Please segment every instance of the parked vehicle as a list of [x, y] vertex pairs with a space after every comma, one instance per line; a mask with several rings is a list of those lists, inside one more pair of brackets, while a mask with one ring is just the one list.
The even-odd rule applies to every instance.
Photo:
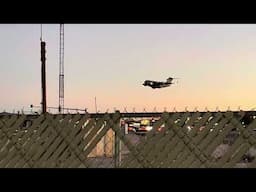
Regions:
[[[156, 122], [148, 119], [144, 119], [140, 121], [133, 121], [127, 122], [128, 124], [128, 134], [129, 132], [132, 133], [130, 132], [137, 134], [145, 134], [153, 129], [153, 124]], [[159, 131], [161, 131], [163, 127], [164, 126], [162, 126], [157, 129]]]

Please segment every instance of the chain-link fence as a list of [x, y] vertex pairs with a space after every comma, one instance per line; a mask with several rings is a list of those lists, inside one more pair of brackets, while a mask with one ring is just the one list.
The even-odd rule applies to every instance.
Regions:
[[37, 115], [26, 115], [2, 114], [0, 117], [0, 167], [55, 167], [70, 168], [74, 167], [89, 168], [114, 168], [118, 167], [125, 168], [153, 168], [186, 167], [198, 167], [202, 168], [211, 167], [256, 167], [256, 160], [255, 135], [256, 127], [255, 112], [251, 111], [223, 112], [190, 112], [141, 113], [129, 113], [79, 114], [63, 114], [55, 115], [51, 114]]

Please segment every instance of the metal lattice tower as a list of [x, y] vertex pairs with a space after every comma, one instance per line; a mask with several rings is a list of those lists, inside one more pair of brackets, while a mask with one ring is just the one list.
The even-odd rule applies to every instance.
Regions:
[[59, 59], [59, 113], [63, 113], [64, 109], [64, 24], [60, 24], [60, 36]]

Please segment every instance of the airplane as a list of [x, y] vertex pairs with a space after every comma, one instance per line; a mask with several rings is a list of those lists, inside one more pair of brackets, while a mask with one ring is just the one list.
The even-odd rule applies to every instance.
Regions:
[[171, 81], [173, 81], [173, 79], [177, 79], [179, 78], [175, 78], [169, 77], [166, 81], [166, 82], [153, 81], [149, 80], [145, 80], [143, 84], [144, 86], [148, 86], [154, 89], [159, 88], [169, 87], [171, 84], [175, 84]]

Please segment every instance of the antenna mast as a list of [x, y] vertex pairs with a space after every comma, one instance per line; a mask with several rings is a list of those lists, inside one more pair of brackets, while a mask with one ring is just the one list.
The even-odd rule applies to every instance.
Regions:
[[41, 34], [40, 38], [41, 52], [41, 78], [42, 94], [42, 102], [41, 100], [42, 108], [42, 113], [46, 113], [47, 108], [46, 105], [46, 51], [45, 46], [46, 48], [46, 44], [42, 39], [42, 24], [41, 27]]
[[59, 113], [63, 113], [64, 111], [64, 24], [60, 24], [60, 36], [59, 59]]
[[40, 33], [41, 31], [40, 36], [40, 42], [42, 42], [42, 23], [41, 25], [41, 29], [40, 27], [41, 30]]

